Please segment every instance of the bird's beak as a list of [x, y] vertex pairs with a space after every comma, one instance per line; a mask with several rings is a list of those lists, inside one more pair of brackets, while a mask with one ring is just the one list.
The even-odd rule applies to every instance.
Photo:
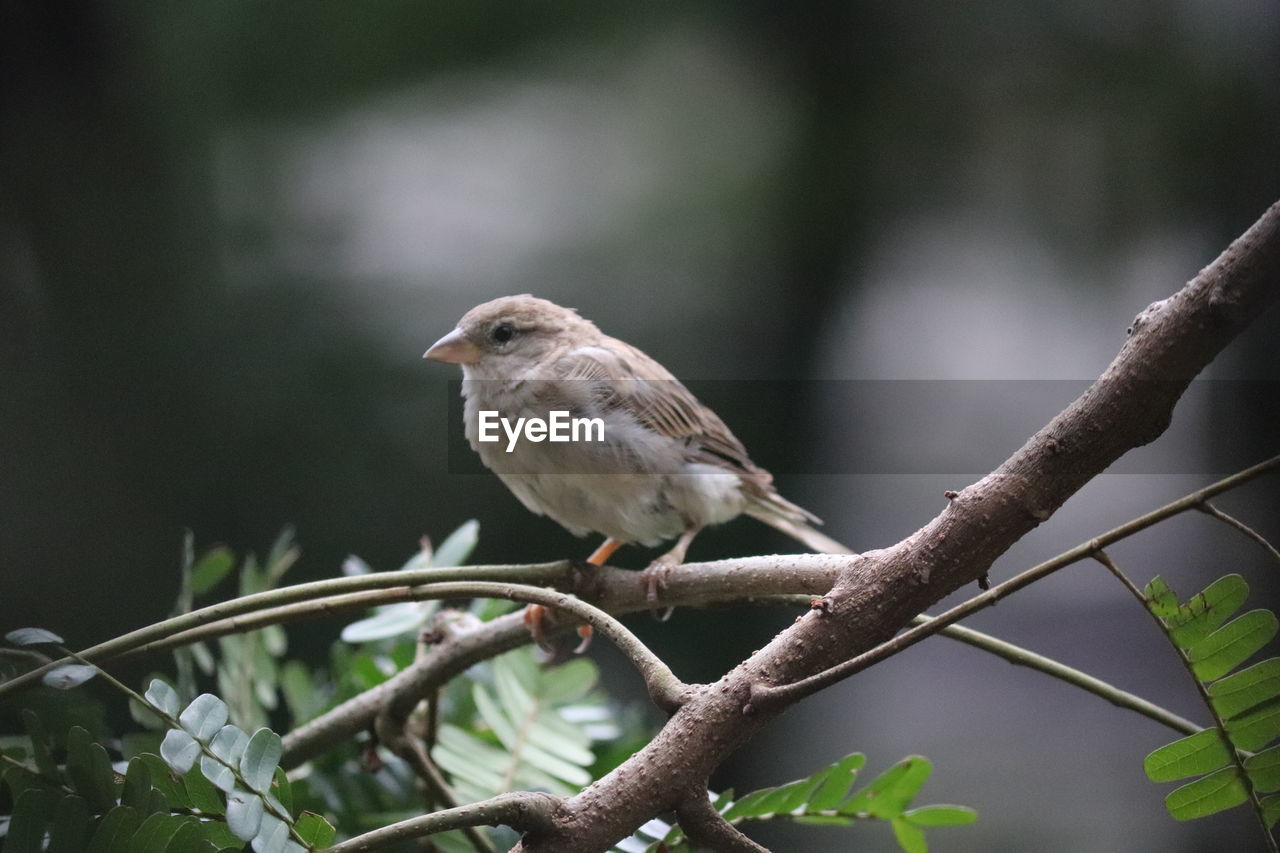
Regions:
[[465, 337], [461, 329], [456, 328], [435, 343], [425, 352], [423, 357], [445, 363], [458, 364], [470, 364], [476, 361], [480, 355], [480, 350]]

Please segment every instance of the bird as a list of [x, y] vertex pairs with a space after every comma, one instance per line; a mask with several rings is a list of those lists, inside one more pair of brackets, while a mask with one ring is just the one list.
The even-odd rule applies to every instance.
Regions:
[[[702, 529], [748, 514], [820, 553], [849, 554], [850, 549], [814, 528], [821, 519], [780, 495], [769, 472], [753, 462], [741, 442], [717, 414], [701, 402], [663, 366], [637, 348], [606, 334], [574, 310], [528, 294], [497, 298], [474, 307], [424, 353], [424, 358], [461, 366], [465, 433], [471, 447], [528, 510], [551, 519], [578, 537], [594, 533], [606, 537], [585, 562], [601, 566], [624, 544], [656, 545], [674, 539], [674, 545], [645, 568], [648, 602], [655, 605], [672, 569], [684, 562], [690, 544]], [[481, 417], [506, 419], [505, 431], [522, 418], [547, 420], [554, 411], [602, 423], [600, 441], [587, 428], [577, 441], [531, 440], [528, 430], [522, 440], [483, 440]]]

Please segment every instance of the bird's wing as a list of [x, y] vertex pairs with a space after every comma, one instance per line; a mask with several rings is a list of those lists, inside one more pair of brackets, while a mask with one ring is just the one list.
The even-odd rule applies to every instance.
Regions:
[[639, 350], [615, 339], [607, 339], [601, 343], [575, 348], [565, 353], [555, 362], [554, 375], [560, 379], [592, 381], [595, 400], [606, 409], [627, 411], [640, 424], [656, 433], [685, 442], [693, 459], [729, 469], [740, 475], [750, 490], [763, 494], [772, 490], [772, 476], [751, 461], [744, 446], [713, 411], [698, 401], [691, 392], [662, 366]]

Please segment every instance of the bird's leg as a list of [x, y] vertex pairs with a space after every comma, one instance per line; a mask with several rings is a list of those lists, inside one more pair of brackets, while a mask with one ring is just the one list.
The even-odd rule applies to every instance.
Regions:
[[588, 563], [598, 566], [605, 565], [608, 559], [620, 548], [623, 543], [612, 538], [606, 538], [592, 553], [587, 559]]
[[[548, 618], [548, 609], [541, 605], [531, 604], [526, 607], [523, 619], [535, 642], [545, 650], [551, 649], [545, 637], [544, 623]], [[623, 543], [612, 538], [606, 538], [592, 553], [586, 560], [587, 565], [602, 566], [620, 548]], [[582, 625], [576, 630], [582, 640], [574, 652], [579, 653], [585, 651], [591, 641], [592, 629], [589, 625]]]
[[[698, 526], [691, 526], [684, 531], [670, 550], [653, 561], [642, 573], [647, 589], [646, 598], [651, 608], [658, 604], [658, 589], [666, 587], [667, 577], [673, 568], [683, 563], [688, 547], [702, 528]], [[662, 619], [669, 617], [670, 609]]]

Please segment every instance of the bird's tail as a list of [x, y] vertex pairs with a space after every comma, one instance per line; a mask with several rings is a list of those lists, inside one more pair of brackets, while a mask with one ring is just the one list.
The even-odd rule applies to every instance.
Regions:
[[774, 491], [747, 505], [744, 512], [791, 537], [815, 552], [830, 554], [854, 554], [852, 550], [841, 543], [815, 529], [810, 523], [821, 524], [821, 520], [811, 513], [783, 498]]

